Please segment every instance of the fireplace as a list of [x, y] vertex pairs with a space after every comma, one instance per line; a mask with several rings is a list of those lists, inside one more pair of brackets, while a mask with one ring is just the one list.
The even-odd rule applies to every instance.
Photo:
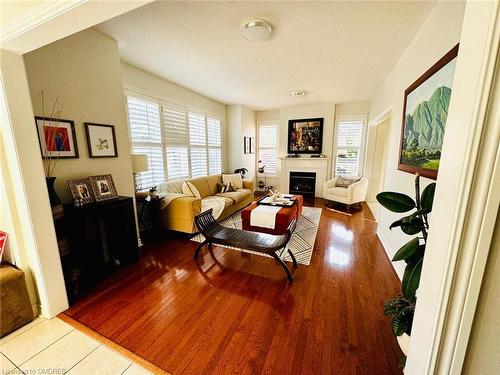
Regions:
[[316, 176], [316, 172], [290, 172], [289, 179], [289, 193], [292, 194], [302, 195], [306, 197], [314, 198], [315, 194]]

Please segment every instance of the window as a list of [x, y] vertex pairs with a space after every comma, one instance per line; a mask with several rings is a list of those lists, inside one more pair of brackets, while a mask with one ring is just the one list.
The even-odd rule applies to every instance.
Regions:
[[364, 140], [364, 130], [365, 118], [363, 117], [342, 118], [337, 121], [336, 153], [335, 176], [342, 176], [349, 177], [360, 176], [362, 169], [362, 159]]
[[144, 154], [148, 155], [149, 171], [139, 173], [138, 184], [138, 189], [144, 189], [148, 187], [154, 186], [164, 181], [164, 177], [163, 158], [161, 136], [160, 113], [160, 108], [158, 103], [148, 101], [132, 97], [127, 97], [127, 102], [130, 130], [132, 145], [132, 152], [135, 154]]
[[265, 165], [265, 172], [271, 174], [276, 174], [278, 171], [277, 156], [277, 152], [278, 126], [279, 126], [278, 122], [260, 122], [258, 128], [258, 160], [261, 160], [263, 165]]
[[220, 174], [222, 170], [222, 154], [221, 123], [219, 119], [207, 116], [201, 113], [191, 112], [187, 107], [168, 102], [164, 102], [151, 98], [143, 98], [127, 92], [127, 105], [133, 153], [148, 154], [149, 171], [140, 173], [139, 189], [145, 189], [159, 184], [167, 180], [182, 179], [203, 176], [210, 174]]

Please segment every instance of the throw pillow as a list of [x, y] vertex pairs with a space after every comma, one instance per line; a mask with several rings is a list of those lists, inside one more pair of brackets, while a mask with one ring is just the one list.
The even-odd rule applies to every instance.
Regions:
[[346, 188], [352, 184], [359, 181], [360, 179], [361, 178], [356, 178], [352, 179], [348, 178], [338, 177], [335, 183], [335, 186], [338, 187]]
[[222, 181], [224, 184], [228, 184], [231, 182], [233, 183], [233, 187], [235, 190], [243, 188], [243, 184], [242, 180], [241, 175], [237, 173], [238, 174], [222, 174]]
[[194, 197], [201, 199], [201, 195], [197, 188], [190, 182], [188, 181], [186, 182]]
[[223, 184], [217, 183], [217, 189], [218, 193], [223, 193], [235, 191], [232, 183], [227, 184]]

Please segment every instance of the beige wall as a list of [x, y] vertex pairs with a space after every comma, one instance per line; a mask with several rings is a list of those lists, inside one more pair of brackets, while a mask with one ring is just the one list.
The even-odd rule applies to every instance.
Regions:
[[499, 354], [500, 342], [500, 300], [500, 217], [497, 217], [495, 230], [484, 276], [468, 347], [463, 369], [463, 375], [470, 375], [479, 374], [484, 375], [491, 375], [498, 374], [500, 367], [500, 354]]
[[8, 203], [2, 198], [2, 224], [9, 230], [11, 248], [16, 264], [26, 273], [31, 302], [40, 304], [42, 315], [51, 318], [66, 309], [68, 305], [50, 205], [47, 196], [47, 192], [34, 122], [29, 90], [23, 57], [18, 55], [1, 50], [1, 74], [3, 89], [0, 98], [0, 133], [2, 151], [0, 165], [3, 185]]
[[[56, 179], [56, 190], [63, 202], [70, 202], [71, 196], [66, 181], [73, 178], [112, 173], [119, 195], [134, 196], [128, 132], [122, 85], [120, 59], [117, 45], [115, 41], [92, 29], [88, 29], [48, 45], [25, 55], [26, 68], [33, 106], [35, 115], [42, 115], [41, 94], [42, 89], [45, 94], [46, 107], [50, 107], [58, 95], [64, 106], [61, 118], [74, 120], [79, 153], [79, 159], [60, 159], [54, 173]], [[102, 123], [115, 126], [118, 155], [116, 158], [89, 158], [84, 126], [84, 122]], [[34, 150], [36, 156], [40, 158], [40, 150]]]
[[[454, 46], [459, 42], [465, 3], [461, 2], [439, 2], [433, 10], [419, 31], [386, 79], [376, 92], [372, 100], [370, 115], [372, 121], [391, 108], [391, 126], [389, 138], [389, 149], [384, 182], [384, 190], [396, 191], [414, 196], [414, 175], [397, 170], [404, 90], [410, 85]], [[378, 231], [390, 259], [402, 245], [408, 241], [409, 237], [400, 231], [388, 229], [390, 224], [401, 216], [383, 209], [380, 213]], [[394, 265], [401, 278], [404, 268], [403, 262], [399, 262]], [[423, 188], [432, 181], [423, 177], [421, 184]]]
[[251, 180], [255, 179], [256, 154], [244, 154], [244, 137], [256, 137], [256, 113], [252, 110], [242, 105], [231, 105], [226, 107], [227, 123], [227, 146], [228, 153], [227, 157], [228, 161], [226, 171], [231, 172], [238, 168], [246, 168], [248, 171], [245, 178]]

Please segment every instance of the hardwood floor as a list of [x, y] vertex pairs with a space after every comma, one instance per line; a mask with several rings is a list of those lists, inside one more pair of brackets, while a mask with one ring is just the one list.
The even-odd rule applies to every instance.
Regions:
[[[172, 238], [147, 245], [143, 249], [140, 263], [122, 270], [107, 280], [92, 294], [64, 312], [69, 316], [159, 367], [174, 374], [400, 374], [399, 361], [402, 356], [387, 319], [382, 315], [383, 301], [399, 292], [400, 284], [375, 233], [376, 225], [367, 207], [363, 205], [363, 210], [349, 215], [323, 209], [310, 266], [299, 265], [294, 274], [295, 282], [289, 285], [282, 269], [274, 260], [231, 250], [214, 247], [215, 260], [205, 247], [197, 263], [192, 258], [197, 243], [181, 238]], [[317, 199], [315, 204], [322, 207], [322, 201]]]

